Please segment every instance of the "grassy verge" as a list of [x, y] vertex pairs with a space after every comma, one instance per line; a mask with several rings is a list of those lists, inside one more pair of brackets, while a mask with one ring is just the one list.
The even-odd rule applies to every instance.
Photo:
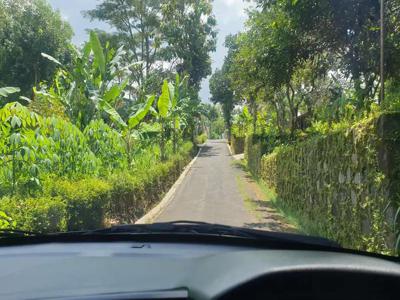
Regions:
[[[302, 232], [304, 231], [297, 217], [292, 212], [285, 208], [279, 200], [275, 192], [266, 185], [261, 179], [254, 176], [247, 168], [245, 160], [237, 160], [232, 163], [247, 173], [251, 179], [251, 183], [248, 182], [239, 175], [236, 176], [237, 185], [240, 194], [244, 200], [244, 204], [247, 210], [253, 213], [258, 220], [263, 220], [266, 216], [268, 219], [268, 211], [261, 209], [259, 205], [253, 198], [248, 195], [248, 187], [258, 194], [255, 199], [261, 200], [266, 203], [269, 208], [273, 210], [273, 214], [277, 213], [280, 217], [280, 221], [284, 224], [281, 228], [281, 230], [293, 232]], [[250, 186], [246, 186], [247, 183]]]
[[257, 206], [254, 202], [252, 198], [250, 197], [249, 196], [246, 190], [246, 184], [241, 177], [242, 176], [237, 175], [236, 177], [236, 181], [239, 192], [242, 198], [243, 200], [244, 198], [244, 204], [247, 210], [254, 213], [255, 214], [257, 219], [259, 220], [262, 219], [262, 214], [258, 211], [257, 210]]
[[255, 179], [258, 185], [263, 192], [272, 204], [273, 208], [277, 210], [288, 222], [290, 224], [296, 228], [298, 232], [304, 234], [308, 235], [319, 236], [320, 232], [319, 227], [312, 223], [308, 221], [306, 217], [287, 207], [283, 201], [281, 201], [275, 191], [267, 186], [265, 182], [261, 179], [252, 177]]
[[[233, 162], [233, 163], [241, 168], [248, 173], [257, 185], [263, 195], [263, 199], [271, 204], [271, 207], [275, 209], [289, 224], [295, 228], [297, 232], [308, 235], [320, 235], [320, 228], [315, 224], [311, 222], [305, 217], [286, 206], [284, 202], [280, 200], [278, 196], [274, 190], [269, 187], [261, 178], [255, 176], [251, 173], [247, 167], [247, 164], [245, 160], [238, 160]], [[252, 201], [245, 201], [245, 205], [254, 211], [254, 205]], [[238, 180], [239, 191], [243, 194], [243, 184], [240, 179], [236, 179]], [[247, 199], [246, 197], [243, 199]]]
[[257, 178], [252, 175], [253, 179], [257, 182], [257, 184], [271, 203], [274, 209], [276, 209], [288, 222], [290, 224], [296, 228], [298, 232], [307, 235], [317, 236], [321, 236], [321, 230], [322, 226], [311, 221], [307, 217], [296, 211], [287, 206], [283, 201], [281, 201], [275, 191], [269, 187], [267, 185], [261, 178]]

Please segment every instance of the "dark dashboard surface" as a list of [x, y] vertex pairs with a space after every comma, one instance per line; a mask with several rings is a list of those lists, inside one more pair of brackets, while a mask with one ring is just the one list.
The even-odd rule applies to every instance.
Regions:
[[[113, 242], [115, 243], [54, 243], [6, 247], [0, 248], [0, 299], [9, 299], [158, 299], [164, 298], [173, 299], [216, 299], [222, 296], [235, 298], [235, 288], [243, 286], [243, 292], [248, 284], [275, 274], [310, 272], [337, 272], [339, 278], [344, 278], [342, 274], [347, 273], [372, 274], [376, 280], [386, 277], [400, 284], [400, 264], [377, 258], [351, 254], [311, 251], [275, 250], [252, 249], [247, 247], [216, 245], [169, 243]], [[259, 289], [266, 285], [261, 282]]]

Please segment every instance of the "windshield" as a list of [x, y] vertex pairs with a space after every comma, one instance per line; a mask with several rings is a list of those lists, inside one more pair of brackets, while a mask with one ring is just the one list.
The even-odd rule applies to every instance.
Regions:
[[289, 0], [176, 0], [172, 1], [88, 0], [0, 0], [0, 229], [49, 233], [98, 229], [124, 224], [168, 222], [186, 220], [327, 238], [347, 248], [397, 256], [400, 248], [400, 6], [399, 0], [331, 0], [311, 1]]

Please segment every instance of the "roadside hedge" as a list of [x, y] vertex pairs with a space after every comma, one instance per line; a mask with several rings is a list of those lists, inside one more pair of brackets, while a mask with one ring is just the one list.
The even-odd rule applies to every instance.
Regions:
[[262, 157], [260, 171], [261, 178], [277, 192], [280, 202], [306, 224], [312, 233], [334, 239], [346, 247], [385, 253], [393, 251], [398, 245], [400, 236], [398, 224], [400, 220], [396, 216], [400, 202], [400, 114], [387, 114], [375, 119], [366, 120], [349, 128], [330, 133], [324, 136], [317, 136], [293, 145], [276, 148], [273, 153]]
[[62, 180], [54, 180], [50, 185], [46, 194], [52, 197], [58, 197], [64, 200], [65, 205], [66, 203], [65, 217], [67, 221], [67, 230], [72, 231], [84, 229], [94, 229], [102, 227], [104, 216], [104, 207], [112, 198], [112, 186], [107, 180], [96, 178], [88, 178], [76, 181]]
[[45, 183], [43, 193], [39, 197], [23, 198], [18, 196], [10, 197], [4, 197], [0, 199], [0, 210], [6, 213], [16, 224], [16, 228], [29, 231], [54, 232], [69, 230], [86, 230], [100, 228], [110, 224], [119, 223], [133, 223], [153, 207], [176, 180], [193, 155], [193, 143], [185, 143], [180, 151], [167, 161], [154, 163], [150, 168], [133, 172], [129, 170], [118, 171], [107, 178], [88, 178], [77, 180], [70, 180], [63, 178], [49, 178]]
[[195, 139], [195, 143], [201, 145], [199, 144], [204, 144], [206, 142], [208, 138], [206, 134], [204, 133], [200, 135], [198, 135]]
[[107, 219], [117, 223], [130, 223], [134, 222], [141, 217], [155, 205], [160, 201], [164, 193], [168, 191], [169, 189], [177, 179], [185, 166], [189, 163], [191, 157], [189, 153], [185, 155], [176, 155], [166, 162], [158, 164], [149, 170], [144, 174], [127, 174], [123, 172], [114, 174], [109, 178], [112, 188], [113, 201], [108, 202], [107, 213]]
[[64, 231], [67, 229], [66, 204], [60, 197], [50, 197], [31, 198], [23, 199], [15, 197], [5, 197], [0, 200], [0, 210], [5, 212], [12, 220], [16, 222], [16, 228], [28, 231], [38, 231], [39, 229], [44, 232], [51, 232]]

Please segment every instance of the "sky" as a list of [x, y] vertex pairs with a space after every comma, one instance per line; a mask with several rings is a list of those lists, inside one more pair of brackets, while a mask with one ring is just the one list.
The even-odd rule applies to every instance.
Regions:
[[[226, 54], [226, 50], [223, 44], [226, 36], [230, 34], [234, 34], [243, 30], [246, 17], [245, 9], [249, 7], [248, 3], [241, 0], [214, 0], [214, 11], [217, 21], [218, 40], [216, 52], [212, 53], [212, 71], [221, 67]], [[59, 10], [63, 18], [69, 22], [73, 28], [75, 33], [73, 40], [75, 44], [79, 45], [88, 39], [86, 29], [99, 28], [112, 33], [112, 29], [108, 24], [96, 21], [92, 22], [82, 15], [82, 11], [93, 9], [102, 0], [49, 0], [52, 7]], [[203, 101], [208, 101], [210, 97], [207, 78], [202, 83], [202, 88], [200, 92], [200, 96]]]

